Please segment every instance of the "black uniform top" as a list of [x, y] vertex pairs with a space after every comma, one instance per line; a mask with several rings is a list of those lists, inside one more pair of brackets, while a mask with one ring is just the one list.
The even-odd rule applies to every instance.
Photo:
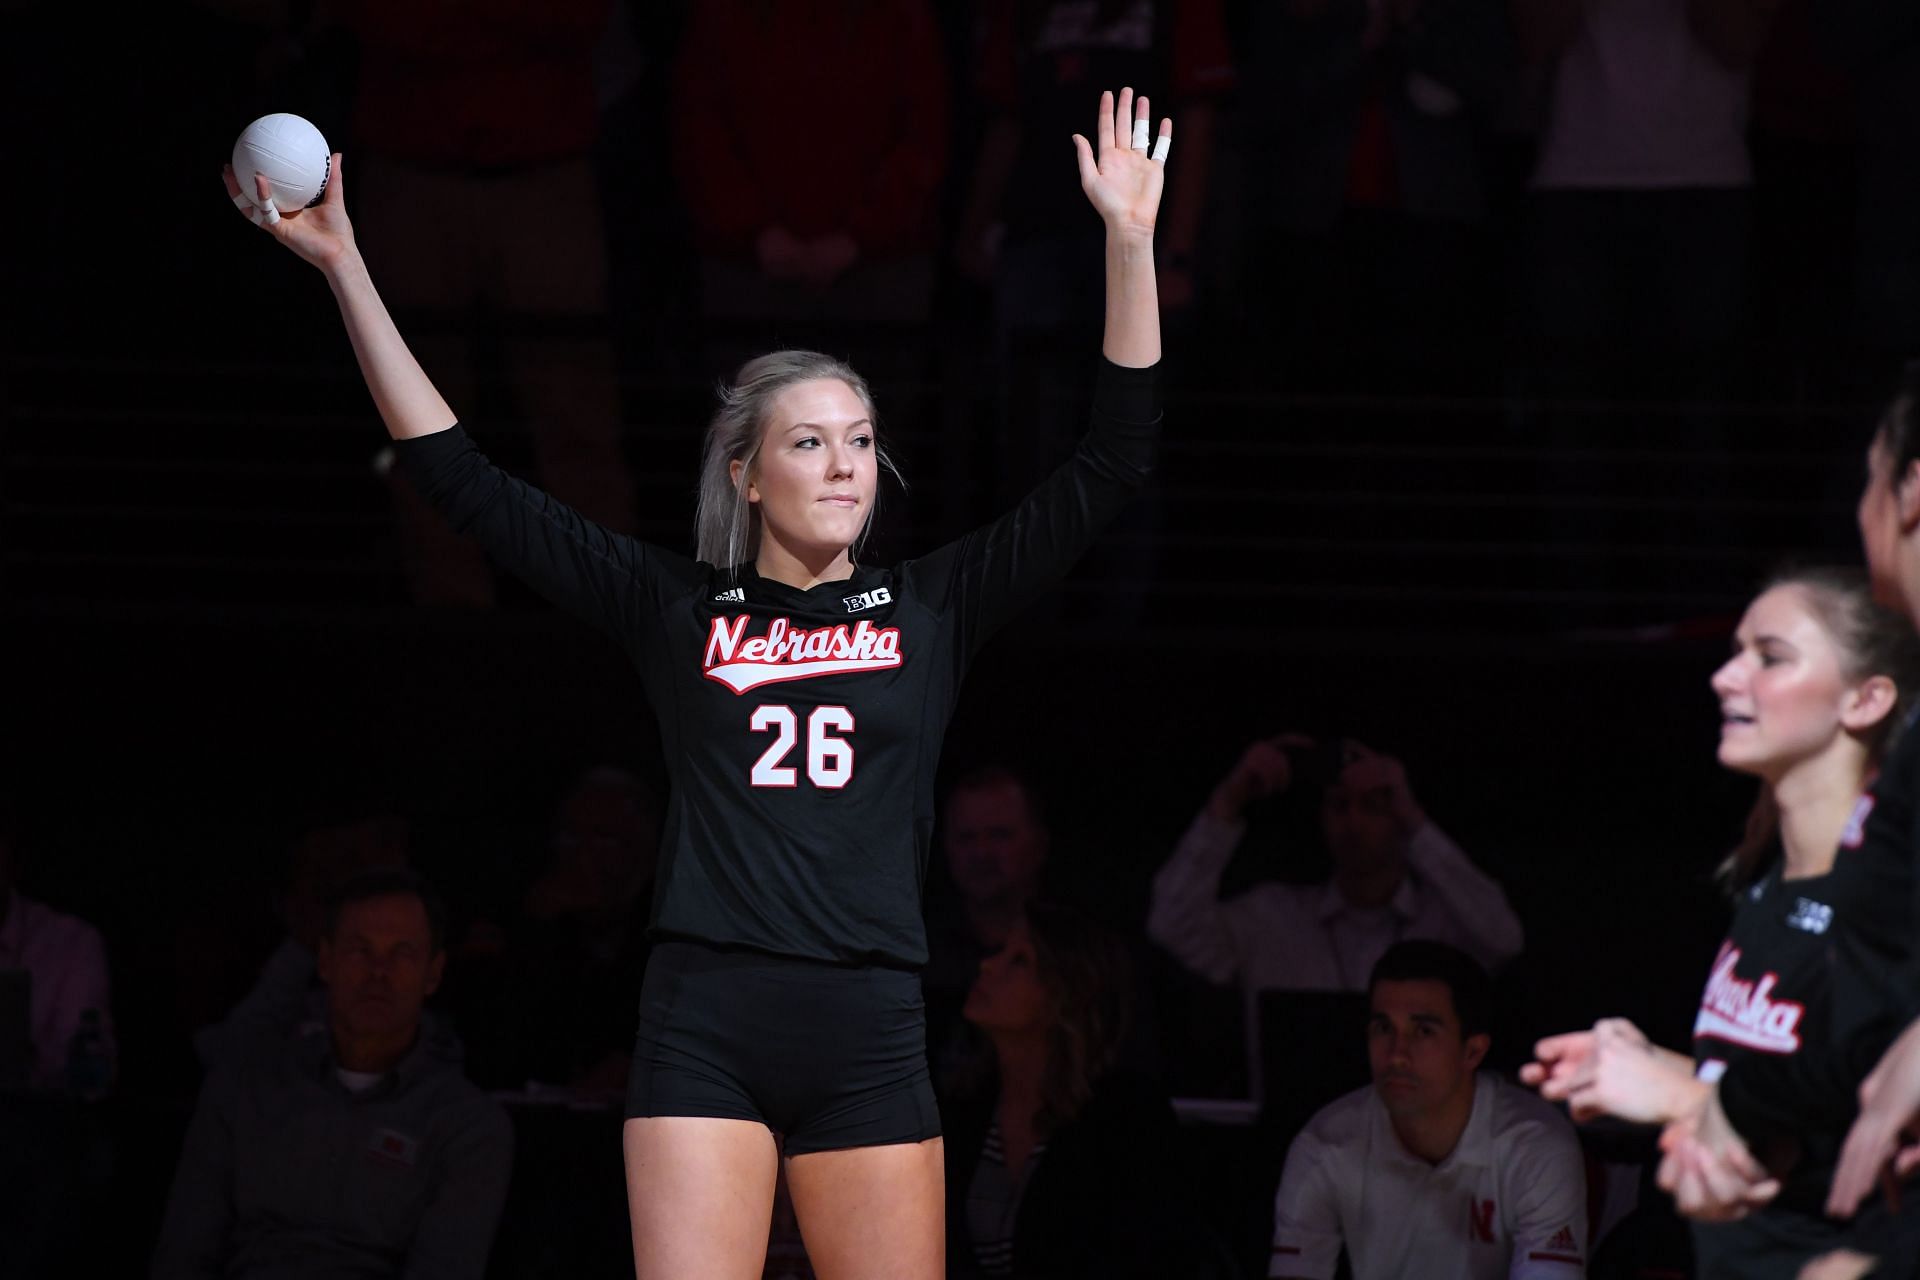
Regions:
[[1091, 425], [1073, 457], [1006, 515], [925, 557], [802, 590], [761, 578], [749, 563], [733, 573], [609, 531], [488, 463], [459, 427], [398, 443], [398, 455], [429, 500], [504, 566], [559, 605], [609, 630], [632, 657], [658, 719], [672, 784], [652, 919], [652, 933], [835, 963], [920, 967], [927, 960], [920, 896], [934, 821], [934, 779], [944, 733], [965, 669], [987, 636], [1064, 573], [1147, 479], [1159, 435], [1156, 373], [1101, 363]]
[[[1824, 1054], [1832, 999], [1828, 950], [1835, 917], [1832, 874], [1784, 880], [1778, 862], [1759, 881], [1737, 895], [1733, 921], [1708, 978], [1694, 1029], [1693, 1052], [1703, 1080], [1750, 1071], [1769, 1063], [1788, 1073], [1802, 1053]], [[1784, 1175], [1781, 1195], [1739, 1222], [1695, 1226], [1697, 1273], [1704, 1280], [1719, 1276], [1797, 1275], [1802, 1263], [1846, 1240], [1846, 1225], [1826, 1217], [1822, 1208], [1844, 1131], [1821, 1125], [1818, 1129], [1772, 1128], [1744, 1131], [1756, 1155]]]
[[1920, 849], [1920, 833], [1916, 832], [1915, 784], [1920, 774], [1920, 735], [1909, 720], [1908, 729], [1849, 818], [1825, 890], [1834, 914], [1827, 935], [1830, 970], [1824, 1027], [1791, 1055], [1753, 1054], [1731, 1062], [1720, 1084], [1721, 1103], [1729, 1119], [1744, 1137], [1761, 1139], [1776, 1133], [1829, 1134], [1841, 1140], [1857, 1111], [1857, 1088], [1893, 1040], [1920, 1009], [1920, 977], [1914, 972], [1917, 959], [1915, 858]]

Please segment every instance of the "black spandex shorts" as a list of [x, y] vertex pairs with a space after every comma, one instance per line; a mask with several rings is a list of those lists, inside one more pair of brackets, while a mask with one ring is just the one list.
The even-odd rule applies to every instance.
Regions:
[[941, 1134], [926, 1057], [924, 1004], [917, 974], [881, 967], [850, 967], [668, 941], [654, 946], [645, 971], [626, 1116], [701, 1116], [762, 1122], [782, 1138], [786, 1155], [924, 1140]]

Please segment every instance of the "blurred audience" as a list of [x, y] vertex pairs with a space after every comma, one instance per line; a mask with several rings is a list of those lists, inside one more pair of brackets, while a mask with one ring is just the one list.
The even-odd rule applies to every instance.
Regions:
[[120, 1132], [113, 1122], [119, 1111], [98, 1105], [111, 1092], [118, 1093], [118, 1048], [111, 1014], [109, 968], [101, 933], [79, 919], [54, 910], [19, 891], [17, 877], [25, 837], [7, 798], [0, 797], [0, 1276], [95, 1274], [110, 1264], [97, 1223], [117, 1209], [116, 1154]]
[[[991, 0], [978, 13], [979, 54], [972, 103], [984, 127], [961, 207], [954, 250], [961, 273], [992, 288], [995, 383], [1002, 430], [991, 439], [992, 459], [976, 465], [971, 455], [949, 457], [943, 468], [950, 479], [986, 475], [994, 502], [1011, 501], [1062, 458], [1082, 427], [1084, 378], [1075, 354], [1095, 351], [1102, 317], [1103, 244], [1098, 220], [1087, 218], [1068, 139], [1090, 135], [1101, 91], [1130, 87], [1148, 96], [1153, 115], [1177, 120], [1166, 199], [1155, 237], [1159, 299], [1172, 327], [1195, 300], [1195, 263], [1210, 177], [1217, 106], [1235, 85], [1219, 0]], [[953, 440], [954, 449], [975, 442], [968, 436]]]
[[[1188, 968], [1215, 984], [1238, 982], [1242, 987], [1361, 991], [1376, 962], [1397, 941], [1420, 938], [1451, 942], [1491, 969], [1521, 952], [1522, 928], [1499, 885], [1473, 864], [1415, 801], [1403, 764], [1348, 740], [1324, 745], [1297, 734], [1253, 742], [1215, 790], [1153, 882], [1147, 934]], [[1249, 806], [1299, 784], [1321, 790], [1321, 824], [1333, 868], [1328, 882], [1309, 885], [1267, 883], [1223, 903], [1220, 882], [1246, 831]]]
[[1469, 343], [1492, 328], [1495, 300], [1485, 283], [1492, 258], [1482, 238], [1490, 206], [1484, 158], [1489, 111], [1507, 89], [1513, 70], [1513, 42], [1501, 0], [1283, 0], [1245, 6], [1234, 57], [1245, 83], [1259, 87], [1240, 104], [1234, 119], [1244, 195], [1238, 236], [1243, 246], [1234, 313], [1264, 336], [1290, 387], [1443, 391], [1483, 384], [1494, 351]]
[[701, 263], [703, 311], [714, 326], [709, 373], [726, 373], [747, 357], [775, 346], [823, 346], [853, 330], [864, 336], [861, 367], [871, 376], [889, 348], [873, 340], [889, 332], [918, 341], [930, 315], [938, 190], [947, 166], [948, 80], [939, 31], [927, 0], [694, 0], [675, 70], [671, 123], [676, 171]]
[[1492, 984], [1472, 957], [1444, 943], [1407, 940], [1390, 948], [1372, 971], [1368, 1047], [1373, 1083], [1322, 1108], [1292, 1142], [1276, 1200], [1271, 1277], [1332, 1280], [1344, 1252], [1354, 1280], [1530, 1280], [1584, 1276], [1589, 1239], [1584, 1157], [1572, 1126], [1562, 1113], [1521, 1087], [1479, 1069], [1490, 1047]]
[[219, 1021], [199, 1028], [193, 1037], [196, 1054], [205, 1068], [247, 1057], [325, 1024], [325, 992], [317, 980], [316, 957], [326, 929], [330, 901], [342, 885], [372, 871], [407, 869], [411, 862], [411, 830], [406, 818], [392, 812], [375, 812], [342, 820], [331, 816], [312, 823], [292, 844], [280, 909], [285, 931], [244, 995]]
[[[414, 0], [337, 0], [331, 12], [359, 41], [347, 178], [358, 236], [414, 353], [456, 413], [483, 430], [497, 401], [485, 368], [503, 369], [515, 407], [530, 428], [534, 473], [545, 489], [598, 522], [623, 533], [634, 529], [634, 494], [622, 450], [619, 393], [609, 324], [606, 233], [591, 154], [598, 124], [594, 58], [608, 21], [609, 0], [562, 0], [533, 6], [499, 0], [451, 6]], [[481, 551], [432, 512], [398, 468], [388, 473], [414, 597], [418, 603], [487, 607], [496, 600], [493, 574]], [[509, 439], [494, 451], [513, 461]]]
[[[55, 910], [23, 893], [17, 884], [18, 828], [10, 813], [0, 806], [0, 979], [19, 974], [11, 987], [0, 987], [0, 1015], [16, 1022], [0, 1029], [0, 1066], [18, 1078], [0, 1078], [0, 1084], [71, 1092], [83, 1097], [103, 1096], [113, 1084], [117, 1063], [107, 952], [100, 932], [79, 918]], [[16, 1056], [21, 1060], [8, 1065], [5, 1056]]]
[[1551, 394], [1648, 394], [1663, 397], [1728, 392], [1730, 363], [1747, 299], [1752, 174], [1747, 135], [1751, 71], [1778, 0], [1541, 0], [1512, 6], [1528, 76], [1542, 98], [1543, 116], [1521, 269], [1527, 303], [1519, 332], [1534, 343], [1529, 360], [1535, 390]]
[[543, 865], [506, 921], [477, 921], [461, 949], [463, 973], [449, 994], [449, 1004], [468, 1046], [473, 1077], [489, 1087], [519, 1089], [534, 1083], [612, 1096], [625, 1090], [640, 990], [649, 949], [647, 933], [663, 815], [655, 791], [625, 769], [603, 764], [575, 778], [554, 809]]
[[1141, 1277], [1194, 1276], [1209, 1254], [1178, 1176], [1177, 1123], [1166, 1093], [1119, 1067], [1132, 1000], [1126, 948], [1108, 931], [1075, 909], [1034, 901], [982, 966], [965, 1004], [965, 1016], [983, 1032], [989, 1046], [942, 1106], [946, 1153], [948, 1269], [949, 1276]]
[[926, 919], [929, 960], [921, 975], [929, 996], [930, 1024], [935, 997], [956, 1011], [973, 984], [982, 958], [1000, 949], [1043, 884], [1052, 840], [1040, 796], [1022, 775], [1003, 765], [980, 766], [954, 779], [941, 805], [940, 846], [951, 894], [937, 890], [928, 894]]
[[1862, 386], [1876, 386], [1884, 368], [1920, 351], [1920, 212], [1920, 167], [1913, 162], [1920, 149], [1920, 6], [1873, 0], [1836, 0], [1816, 6], [1811, 18], [1852, 87], [1857, 148], [1856, 220], [1852, 232], [1856, 327], [1864, 352]]
[[325, 988], [324, 1025], [282, 1040], [267, 1039], [218, 1062], [207, 1078], [186, 1136], [153, 1263], [155, 1278], [281, 1276], [482, 1276], [508, 1181], [514, 1135], [505, 1113], [461, 1074], [456, 1043], [434, 1033], [423, 1017], [423, 1003], [438, 987], [445, 969], [444, 912], [429, 886], [404, 869], [375, 869], [337, 887], [318, 939], [315, 968]]

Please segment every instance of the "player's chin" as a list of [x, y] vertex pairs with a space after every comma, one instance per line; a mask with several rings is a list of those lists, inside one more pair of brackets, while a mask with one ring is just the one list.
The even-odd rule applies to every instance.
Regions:
[[1746, 732], [1736, 730], [1724, 734], [1717, 748], [1717, 759], [1722, 766], [1732, 771], [1750, 774], [1763, 774], [1768, 763], [1767, 753], [1752, 741]]
[[849, 547], [859, 537], [866, 518], [865, 506], [846, 508], [822, 503], [813, 514], [811, 527], [821, 546]]

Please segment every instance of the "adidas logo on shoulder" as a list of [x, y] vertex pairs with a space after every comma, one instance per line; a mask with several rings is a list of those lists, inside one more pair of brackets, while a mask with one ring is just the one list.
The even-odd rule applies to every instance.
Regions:
[[718, 603], [741, 603], [745, 601], [744, 587], [735, 587], [727, 591], [715, 595], [712, 600]]

